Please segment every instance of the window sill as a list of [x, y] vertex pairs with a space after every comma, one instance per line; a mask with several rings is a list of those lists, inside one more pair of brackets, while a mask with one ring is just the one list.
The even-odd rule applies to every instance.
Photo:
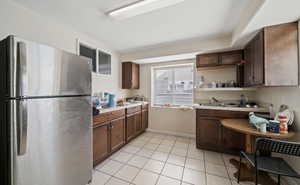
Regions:
[[152, 105], [151, 108], [155, 108], [170, 109], [185, 110], [194, 110], [193, 106], [189, 105], [185, 106], [178, 106], [172, 105], [174, 106], [170, 105], [172, 106], [158, 105]]

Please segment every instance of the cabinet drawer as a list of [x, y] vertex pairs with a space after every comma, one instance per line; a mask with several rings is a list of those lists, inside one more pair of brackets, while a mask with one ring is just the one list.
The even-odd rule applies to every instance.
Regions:
[[96, 124], [98, 124], [109, 121], [111, 117], [111, 112], [106, 112], [108, 113], [104, 113], [94, 116], [93, 117], [93, 122], [94, 126]]
[[219, 110], [201, 109], [197, 109], [197, 117], [206, 117], [219, 118], [223, 119], [226, 118], [231, 118], [240, 119], [238, 118], [244, 119], [242, 118], [247, 119], [248, 117], [249, 112], [239, 111], [233, 111]]
[[121, 109], [123, 110], [118, 110], [105, 113], [102, 113], [93, 117], [94, 125], [97, 124], [99, 124], [109, 121], [120, 118], [121, 117], [125, 116], [125, 109]]
[[127, 114], [130, 114], [141, 111], [141, 106], [135, 106], [137, 107], [133, 107], [127, 108]]
[[120, 118], [121, 117], [125, 116], [125, 109], [121, 109], [123, 110], [112, 111], [111, 114], [111, 120]]

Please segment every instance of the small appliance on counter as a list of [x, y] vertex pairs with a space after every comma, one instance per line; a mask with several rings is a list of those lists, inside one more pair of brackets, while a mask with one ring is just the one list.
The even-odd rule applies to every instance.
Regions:
[[115, 107], [116, 105], [115, 95], [113, 94], [107, 93], [108, 97], [108, 107]]

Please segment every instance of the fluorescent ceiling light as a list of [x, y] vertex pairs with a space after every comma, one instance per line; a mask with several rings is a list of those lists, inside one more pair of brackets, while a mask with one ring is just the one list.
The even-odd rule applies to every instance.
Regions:
[[184, 1], [185, 0], [142, 0], [137, 2], [121, 8], [108, 12], [108, 15], [118, 20], [120, 20], [136, 16], [142, 14], [143, 14], [156, 10], [170, 6], [177, 4]]
[[193, 53], [187, 53], [175, 55], [164, 56], [151, 58], [139, 59], [132, 61], [141, 64], [153, 63], [168, 62], [173, 61], [184, 60], [195, 59], [197, 54], [199, 54], [199, 52], [195, 52]]

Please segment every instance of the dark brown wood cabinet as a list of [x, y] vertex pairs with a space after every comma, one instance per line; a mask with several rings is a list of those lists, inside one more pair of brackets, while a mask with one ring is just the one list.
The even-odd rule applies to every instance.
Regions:
[[245, 70], [244, 77], [245, 81], [244, 85], [248, 87], [251, 86], [260, 86], [264, 84], [264, 71], [263, 50], [263, 36], [264, 38], [263, 32], [260, 32], [249, 42], [245, 48], [244, 52], [245, 62], [245, 66], [244, 64]]
[[118, 150], [128, 142], [140, 134], [145, 131], [148, 126], [148, 105], [138, 105], [130, 108], [113, 111], [101, 114], [93, 117], [93, 153], [94, 167], [101, 162], [109, 156]]
[[221, 125], [220, 120], [227, 118], [248, 118], [248, 112], [231, 111], [221, 110], [196, 109], [196, 140], [197, 148], [233, 154], [238, 154], [244, 147], [245, 135], [233, 131], [226, 128]]
[[131, 62], [123, 62], [122, 65], [122, 89], [139, 89], [139, 76], [140, 71], [139, 64], [138, 64]]
[[238, 132], [236, 132], [230, 129], [226, 128], [222, 126], [221, 135], [222, 133], [221, 139], [222, 137], [221, 143], [223, 148], [222, 150], [228, 153], [232, 153], [232, 151], [236, 152], [240, 151], [245, 148], [245, 135]]
[[247, 44], [244, 50], [245, 63], [244, 68], [244, 74], [245, 86], [249, 87], [252, 86], [296, 86], [299, 84], [298, 47], [298, 23], [288, 23], [286, 24], [277, 25], [264, 28]]
[[199, 55], [196, 57], [197, 63], [196, 61], [197, 67], [206, 67], [215, 66], [219, 65], [219, 55], [215, 53], [211, 53], [213, 54], [205, 54]]
[[146, 130], [148, 127], [148, 111], [149, 110], [145, 109], [143, 110], [142, 111], [142, 130]]
[[111, 147], [111, 151], [115, 151], [123, 145], [125, 144], [125, 118], [121, 117], [123, 118], [121, 118], [111, 121], [110, 130]]
[[212, 67], [220, 66], [235, 65], [241, 62], [243, 58], [243, 51], [241, 50], [237, 50], [235, 51], [221, 52], [217, 53], [201, 54], [196, 56], [196, 64], [197, 68], [201, 68]]
[[114, 111], [101, 114], [93, 117], [93, 122], [94, 120], [93, 127], [93, 157], [94, 165], [98, 164], [108, 157], [113, 152], [117, 150], [125, 144], [125, 110], [116, 110], [118, 111]]
[[243, 60], [243, 51], [241, 50], [235, 50], [237, 51], [232, 51], [220, 53], [219, 56], [220, 57], [219, 60], [221, 65], [235, 65], [239, 63]]
[[109, 142], [109, 128], [110, 124], [108, 123], [104, 123], [106, 124], [99, 125], [93, 128], [93, 158], [94, 164], [98, 164], [108, 156], [110, 151]]
[[196, 140], [197, 144], [197, 147], [203, 149], [214, 150], [219, 148], [221, 139], [221, 126], [218, 119], [210, 118], [202, 118], [197, 116], [197, 136]]
[[136, 121], [135, 121], [136, 119], [135, 114], [129, 114], [131, 115], [126, 115], [126, 141], [128, 141], [134, 138], [135, 137], [136, 129]]
[[143, 113], [139, 112], [135, 114], [135, 126], [136, 130], [135, 128], [135, 134], [139, 134], [140, 133], [143, 131], [142, 128], [142, 114]]

